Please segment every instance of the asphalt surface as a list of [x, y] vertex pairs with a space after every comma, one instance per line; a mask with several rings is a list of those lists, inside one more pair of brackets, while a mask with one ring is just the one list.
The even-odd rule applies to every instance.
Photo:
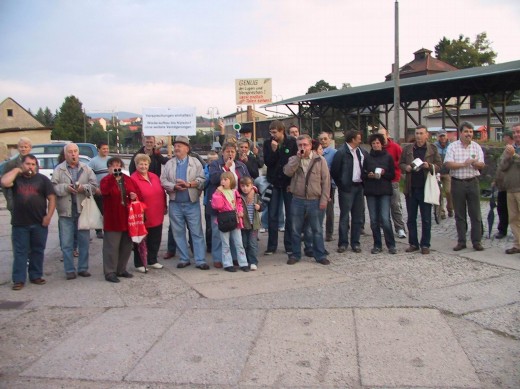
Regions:
[[[307, 388], [520, 388], [520, 255], [506, 255], [503, 250], [511, 246], [512, 236], [502, 240], [484, 239], [484, 251], [476, 252], [471, 248], [455, 253], [456, 237], [453, 218], [433, 227], [431, 254], [405, 253], [406, 241], [398, 239], [398, 255], [370, 254], [372, 239], [368, 234], [362, 237], [362, 253], [335, 253], [336, 242], [326, 243], [331, 265], [323, 266], [306, 257], [294, 266], [285, 265], [286, 255], [259, 256], [259, 269], [254, 272], [227, 273], [218, 268], [203, 272], [193, 266], [177, 270], [177, 258], [161, 261], [165, 268], [143, 274], [134, 272], [132, 258], [128, 268], [135, 276], [115, 284], [106, 282], [102, 276], [101, 241], [93, 236], [90, 248], [90, 269], [92, 277], [65, 281], [57, 230], [57, 215], [53, 219], [49, 233], [44, 270], [47, 284], [42, 286], [28, 284], [20, 291], [11, 291], [11, 266], [10, 217], [0, 196], [0, 388], [258, 388], [262, 387]], [[260, 234], [259, 253], [265, 251], [267, 234]], [[162, 255], [166, 245], [167, 223], [164, 223]], [[487, 215], [487, 203], [482, 203], [483, 214]]]

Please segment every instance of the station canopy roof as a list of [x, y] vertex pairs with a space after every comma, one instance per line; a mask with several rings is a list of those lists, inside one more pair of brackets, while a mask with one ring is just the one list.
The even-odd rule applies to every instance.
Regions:
[[[421, 101], [438, 98], [446, 98], [498, 92], [520, 90], [520, 60], [499, 64], [465, 69], [422, 76], [400, 79], [400, 98], [401, 102]], [[393, 104], [394, 80], [384, 82], [349, 88], [304, 95], [279, 101], [262, 106], [262, 109], [282, 105], [326, 105], [337, 108], [348, 108], [374, 106], [386, 104]]]

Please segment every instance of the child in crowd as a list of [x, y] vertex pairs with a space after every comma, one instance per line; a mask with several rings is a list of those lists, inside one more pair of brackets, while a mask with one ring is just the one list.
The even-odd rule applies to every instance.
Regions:
[[203, 199], [204, 211], [206, 226], [205, 233], [207, 250], [208, 254], [212, 252], [212, 234], [211, 211], [208, 205], [208, 197], [207, 188], [210, 182], [209, 167], [212, 162], [218, 159], [218, 154], [214, 151], [209, 151], [207, 155], [206, 164], [204, 167], [205, 181], [204, 195]]
[[242, 240], [246, 254], [248, 263], [252, 271], [257, 270], [258, 262], [257, 256], [258, 248], [258, 233], [261, 225], [260, 218], [260, 213], [263, 209], [263, 203], [253, 184], [252, 178], [247, 176], [240, 179], [240, 187], [242, 194], [242, 198], [244, 213], [243, 219]]
[[[241, 270], [247, 272], [250, 270], [247, 262], [247, 259], [243, 245], [240, 230], [243, 226], [243, 211], [242, 202], [240, 194], [236, 188], [236, 176], [231, 172], [224, 172], [221, 176], [221, 184], [216, 190], [212, 197], [212, 207], [219, 213], [227, 211], [235, 210], [237, 215], [237, 227], [233, 230], [229, 232], [219, 231], [222, 244], [222, 259], [224, 270], [231, 272], [236, 272], [232, 259], [230, 248], [230, 239], [232, 240], [236, 249], [238, 262]], [[213, 228], [219, 228], [214, 225]]]

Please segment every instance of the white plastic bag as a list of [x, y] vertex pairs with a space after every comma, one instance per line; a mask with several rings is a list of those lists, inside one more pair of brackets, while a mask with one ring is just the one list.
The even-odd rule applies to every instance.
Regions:
[[424, 193], [424, 202], [434, 205], [440, 205], [440, 190], [439, 185], [437, 181], [435, 171], [435, 167], [433, 166], [433, 173], [428, 173], [425, 184]]
[[93, 196], [85, 198], [82, 203], [82, 211], [78, 220], [78, 229], [80, 230], [99, 229], [103, 229], [103, 217], [100, 212], [95, 201]]

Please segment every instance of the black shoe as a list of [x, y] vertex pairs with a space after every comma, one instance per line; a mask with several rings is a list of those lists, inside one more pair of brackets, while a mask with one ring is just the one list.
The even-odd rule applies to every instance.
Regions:
[[502, 239], [507, 236], [505, 235], [507, 234], [505, 234], [501, 232], [497, 232], [499, 233], [495, 234], [494, 238], [497, 239]]
[[315, 261], [318, 263], [324, 265], [329, 265], [330, 263], [330, 261], [326, 258], [324, 258], [320, 260]]
[[304, 251], [305, 256], [310, 257], [314, 257], [314, 253], [312, 249], [309, 249]]
[[240, 267], [240, 271], [241, 270], [244, 272], [249, 272], [250, 270], [249, 266], [244, 266]]
[[118, 277], [117, 277], [115, 273], [110, 273], [106, 275], [105, 276], [106, 281], [114, 283], [119, 283], [120, 281]]
[[419, 248], [418, 247], [413, 245], [409, 245], [409, 247], [404, 251], [409, 253], [412, 252], [419, 251]]
[[184, 268], [188, 266], [190, 266], [190, 262], [180, 262], [177, 264], [177, 268]]
[[126, 271], [117, 274], [118, 277], [128, 278], [132, 278], [134, 277], [133, 274], [132, 274], [125, 270]]
[[453, 251], [459, 251], [463, 249], [466, 249], [466, 244], [462, 243], [458, 243], [453, 249]]
[[70, 273], [66, 273], [66, 278], [67, 280], [71, 280], [76, 279], [76, 273], [74, 272], [68, 272]]
[[196, 267], [201, 270], [209, 270], [209, 266], [208, 265], [204, 263], [205, 264], [197, 265]]
[[325, 239], [326, 242], [330, 242], [334, 240], [333, 239], [332, 235], [327, 235]]
[[91, 275], [92, 274], [87, 271], [80, 271], [79, 273], [78, 271], [78, 275], [82, 277], [90, 277]]
[[473, 245], [473, 248], [477, 251], [483, 251], [484, 249], [484, 247], [480, 244], [482, 243], [477, 243]]
[[229, 267], [224, 267], [224, 270], [230, 272], [236, 272], [236, 270], [234, 266], [227, 266]]
[[346, 247], [344, 246], [339, 246], [337, 250], [338, 253], [344, 253], [346, 251]]
[[300, 260], [293, 256], [290, 256], [287, 262], [288, 265], [292, 265], [297, 263]]
[[103, 231], [97, 231], [96, 233], [96, 237], [99, 239], [103, 239], [104, 237]]
[[353, 252], [357, 253], [361, 253], [362, 251], [360, 247], [358, 246], [354, 246], [352, 249]]
[[378, 247], [374, 247], [371, 251], [372, 254], [378, 254], [382, 252], [382, 249]]
[[389, 254], [397, 254], [397, 252], [396, 248], [389, 248], [388, 250]]

